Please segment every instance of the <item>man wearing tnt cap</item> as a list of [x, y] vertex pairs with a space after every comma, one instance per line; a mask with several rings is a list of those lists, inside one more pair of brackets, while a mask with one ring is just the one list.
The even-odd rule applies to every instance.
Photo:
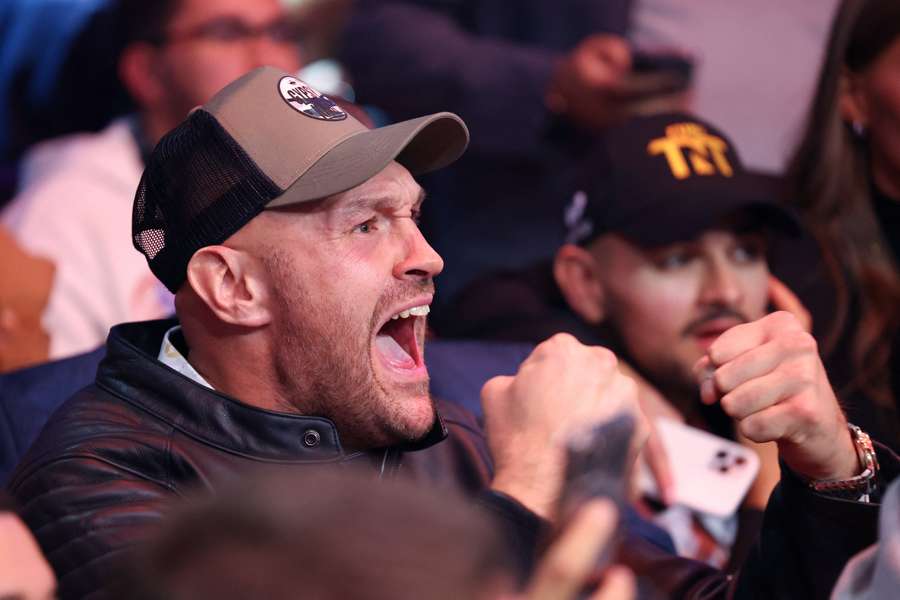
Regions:
[[[776, 191], [745, 171], [728, 137], [711, 125], [687, 114], [668, 114], [636, 119], [609, 131], [585, 161], [579, 185], [566, 212], [567, 243], [558, 251], [553, 267], [555, 279], [569, 307], [615, 349], [618, 355], [638, 372], [643, 406], [648, 415], [680, 420], [730, 439], [736, 437], [759, 452], [763, 468], [740, 513], [721, 520], [676, 506], [659, 513], [658, 519], [671, 533], [681, 554], [724, 566], [733, 548], [740, 555], [756, 535], [759, 519], [779, 478], [778, 461], [823, 496], [859, 499], [874, 482], [876, 474], [856, 459], [854, 449], [863, 444], [861, 430], [848, 424], [829, 382], [809, 329], [809, 316], [788, 288], [770, 274], [769, 263], [781, 253], [800, 247], [798, 223], [776, 203]], [[671, 482], [663, 463], [656, 473], [670, 495], [686, 482]]]
[[[604, 418], [613, 408], [635, 408], [633, 386], [615, 370], [612, 354], [565, 339], [551, 341], [535, 354], [537, 366], [515, 386], [502, 379], [484, 393], [492, 408], [493, 466], [477, 423], [463, 410], [431, 400], [423, 354], [426, 320], [442, 260], [423, 239], [415, 221], [425, 194], [411, 175], [447, 166], [463, 152], [469, 139], [466, 127], [456, 115], [441, 113], [371, 130], [299, 79], [266, 66], [234, 81], [162, 139], [150, 157], [135, 197], [132, 236], [154, 274], [175, 294], [177, 319], [125, 324], [113, 328], [95, 383], [73, 397], [54, 415], [8, 484], [58, 577], [62, 598], [102, 597], [125, 550], [141, 541], [156, 526], [168, 503], [192, 491], [213, 493], [251, 469], [290, 473], [320, 465], [355, 465], [382, 478], [405, 474], [435, 485], [480, 491], [482, 500], [520, 528], [523, 558], [530, 558], [541, 516], [551, 516], [561, 483], [562, 449], [547, 452], [547, 440], [562, 440], [571, 426]], [[605, 363], [602, 369], [573, 369], [568, 377], [550, 377], [564, 359]], [[545, 419], [553, 407], [563, 407], [567, 418]]]

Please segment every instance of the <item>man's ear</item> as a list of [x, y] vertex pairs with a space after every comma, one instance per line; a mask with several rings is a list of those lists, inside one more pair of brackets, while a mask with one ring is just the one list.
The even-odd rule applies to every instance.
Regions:
[[118, 63], [118, 72], [119, 78], [128, 92], [141, 110], [151, 109], [161, 104], [169, 92], [159, 74], [160, 63], [157, 57], [158, 48], [146, 42], [137, 42], [129, 45], [123, 50]]
[[262, 272], [255, 264], [250, 256], [244, 252], [223, 246], [209, 246], [200, 249], [190, 259], [187, 269], [187, 281], [197, 295], [217, 318], [225, 323], [247, 327], [260, 327], [268, 324], [272, 317], [268, 303], [267, 287], [261, 278]]
[[858, 127], [867, 128], [869, 121], [868, 99], [862, 86], [861, 76], [852, 72], [845, 68], [840, 75], [839, 86], [839, 108], [842, 119], [846, 122]]
[[605, 319], [604, 304], [604, 290], [598, 274], [596, 260], [588, 250], [572, 244], [565, 244], [556, 254], [553, 267], [554, 274], [557, 284], [570, 307], [585, 321], [592, 324], [598, 324]]

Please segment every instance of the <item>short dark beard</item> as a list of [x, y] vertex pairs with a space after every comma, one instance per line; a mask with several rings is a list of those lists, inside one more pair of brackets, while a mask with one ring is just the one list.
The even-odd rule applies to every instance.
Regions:
[[[371, 349], [377, 316], [398, 300], [422, 293], [422, 287], [393, 289], [381, 297], [366, 327], [360, 328], [358, 318], [343, 307], [335, 307], [341, 314], [325, 314], [313, 300], [311, 292], [298, 279], [289, 258], [283, 250], [271, 248], [264, 258], [273, 282], [278, 318], [272, 323], [274, 367], [279, 386], [290, 404], [284, 409], [306, 415], [326, 418], [334, 423], [340, 435], [342, 444], [349, 448], [366, 449], [415, 442], [429, 432], [412, 431], [398, 414], [391, 410], [392, 395], [377, 379]], [[424, 396], [428, 394], [428, 383], [424, 382], [399, 391]], [[298, 307], [304, 307], [303, 318], [298, 318]]]

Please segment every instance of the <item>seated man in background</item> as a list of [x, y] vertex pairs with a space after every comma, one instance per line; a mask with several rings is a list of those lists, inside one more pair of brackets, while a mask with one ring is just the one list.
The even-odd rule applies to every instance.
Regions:
[[[462, 155], [469, 136], [457, 116], [443, 112], [371, 131], [300, 80], [271, 68], [260, 68], [234, 82], [160, 141], [150, 158], [136, 196], [131, 236], [155, 275], [176, 295], [177, 319], [125, 324], [112, 329], [96, 381], [58, 408], [8, 483], [58, 576], [63, 598], [100, 597], [110, 588], [112, 568], [156, 527], [171, 503], [192, 490], [211, 493], [257, 469], [290, 476], [316, 465], [360, 465], [385, 478], [403, 474], [475, 493], [507, 528], [511, 551], [526, 564], [534, 555], [542, 527], [556, 519], [565, 466], [564, 442], [575, 432], [623, 411], [636, 412], [635, 384], [618, 372], [614, 355], [561, 334], [539, 345], [514, 377], [494, 377], [482, 389], [487, 440], [469, 414], [431, 399], [423, 353], [426, 321], [442, 259], [427, 243], [415, 223], [425, 193], [411, 175], [443, 167]], [[825, 377], [798, 381], [794, 395], [765, 398], [769, 404], [727, 395], [725, 401], [754, 440], [778, 440], [780, 457], [789, 468], [767, 511], [767, 546], [748, 560], [739, 579], [677, 557], [632, 536], [622, 547], [623, 559], [672, 597], [778, 596], [803, 591], [821, 597], [849, 556], [871, 543], [878, 504], [839, 501], [806, 489], [800, 478], [818, 482], [855, 480], [875, 497], [881, 484], [865, 467]], [[777, 316], [733, 328], [709, 349], [719, 393], [741, 382], [752, 385], [760, 375], [743, 357], [798, 338]], [[813, 352], [768, 356], [773, 369], [795, 364], [812, 371], [821, 366]], [[880, 473], [892, 479], [898, 465], [885, 455]], [[815, 550], [801, 550], [815, 537]]]
[[5, 207], [0, 219], [27, 252], [51, 260], [57, 269], [42, 323], [49, 336], [49, 357], [55, 359], [94, 349], [103, 342], [111, 326], [119, 322], [168, 316], [173, 312], [172, 297], [147, 268], [142, 258], [131, 251], [121, 233], [130, 222], [133, 197], [147, 155], [162, 135], [177, 125], [191, 108], [201, 104], [230, 81], [259, 65], [273, 65], [292, 72], [301, 67], [297, 34], [289, 25], [288, 16], [279, 0], [157, 0], [116, 0], [117, 29], [127, 41], [119, 59], [120, 81], [134, 100], [136, 115], [114, 121], [100, 133], [74, 135], [42, 143], [24, 157], [17, 196]]
[[[783, 253], [789, 249], [789, 234], [799, 233], [790, 216], [776, 204], [776, 194], [746, 173], [729, 138], [702, 120], [679, 113], [635, 119], [609, 132], [586, 161], [578, 191], [565, 215], [569, 242], [558, 251], [553, 267], [555, 279], [568, 306], [638, 373], [643, 383], [642, 406], [649, 416], [674, 419], [753, 447], [761, 458], [761, 470], [743, 505], [744, 510], [723, 520], [676, 505], [658, 513], [656, 521], [670, 532], [680, 553], [724, 567], [734, 547], [738, 565], [757, 534], [761, 515], [779, 475], [775, 444], [757, 445], [747, 438], [757, 438], [759, 433], [736, 423], [737, 412], [730, 396], [720, 405], [709, 406], [700, 402], [694, 365], [725, 332], [738, 325], [757, 321], [774, 309], [790, 311], [800, 316], [792, 324], [787, 316], [777, 317], [789, 331], [783, 343], [788, 356], [815, 355], [814, 342], [802, 332], [809, 329], [808, 316], [788, 289], [771, 275], [768, 262], [771, 246], [780, 244]], [[800, 382], [779, 390], [772, 356], [759, 375], [768, 374], [769, 390], [760, 396], [797, 393]], [[860, 423], [879, 437], [883, 432], [878, 423]], [[796, 366], [791, 358], [784, 363], [784, 375], [789, 377]]]

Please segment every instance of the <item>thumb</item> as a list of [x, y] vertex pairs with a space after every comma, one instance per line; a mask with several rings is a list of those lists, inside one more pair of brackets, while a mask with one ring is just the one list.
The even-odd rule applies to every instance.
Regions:
[[773, 275], [769, 275], [769, 298], [772, 305], [776, 311], [785, 311], [794, 315], [798, 320], [803, 329], [808, 333], [812, 331], [812, 317], [810, 313], [791, 289], [776, 277]]

